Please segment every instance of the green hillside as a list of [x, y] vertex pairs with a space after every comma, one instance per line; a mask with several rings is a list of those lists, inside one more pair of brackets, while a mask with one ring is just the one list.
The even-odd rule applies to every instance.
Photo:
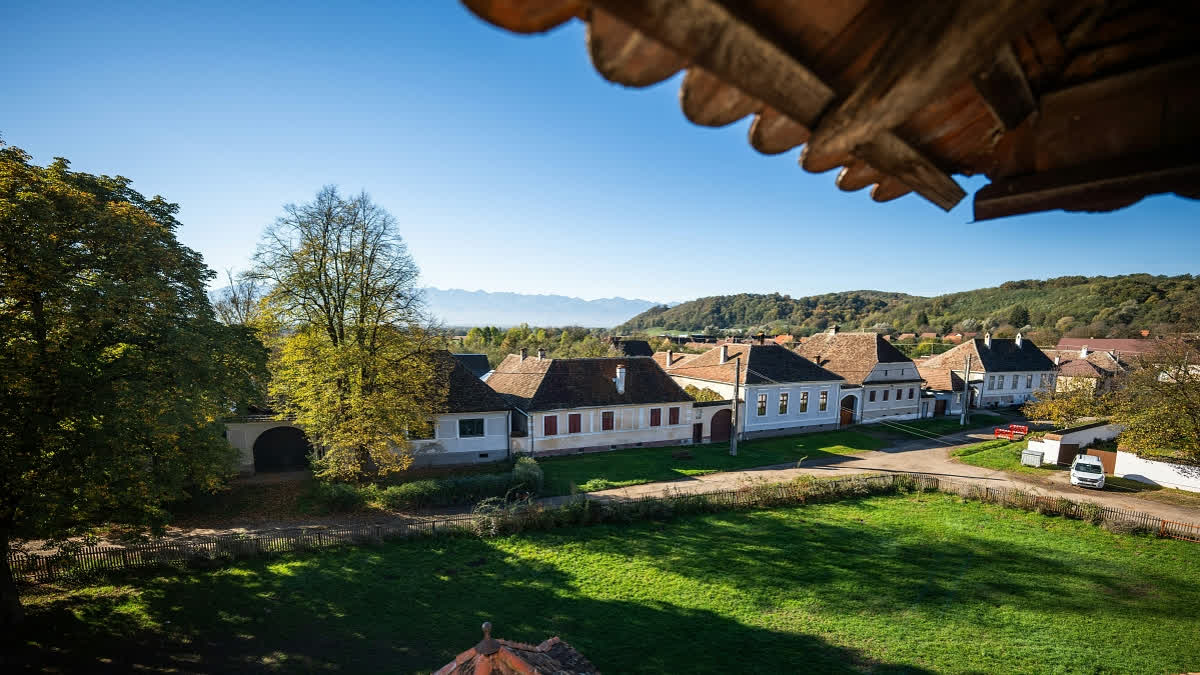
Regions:
[[1043, 280], [1012, 281], [993, 287], [927, 298], [876, 291], [855, 291], [797, 298], [776, 294], [763, 295], [743, 294], [702, 298], [672, 307], [653, 307], [617, 328], [622, 332], [634, 332], [657, 328], [682, 331], [712, 331], [716, 329], [759, 330], [807, 335], [837, 323], [844, 329], [871, 329], [895, 332], [938, 332], [991, 330], [1001, 336], [1021, 329], [1032, 330], [1049, 337], [1068, 335], [1103, 337], [1131, 337], [1144, 328], [1156, 333], [1200, 330], [1200, 280], [1189, 274], [1171, 277], [1136, 274], [1112, 277], [1067, 276]]

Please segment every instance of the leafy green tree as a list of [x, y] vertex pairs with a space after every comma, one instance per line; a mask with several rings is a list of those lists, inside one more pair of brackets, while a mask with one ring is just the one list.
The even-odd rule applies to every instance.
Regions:
[[709, 388], [700, 388], [690, 384], [684, 387], [685, 392], [697, 401], [719, 401], [725, 399], [719, 393]]
[[7, 559], [13, 539], [43, 537], [61, 540], [102, 521], [160, 528], [168, 517], [166, 505], [200, 491], [217, 489], [233, 470], [237, 454], [224, 438], [220, 418], [258, 396], [257, 386], [265, 380], [265, 350], [246, 326], [225, 326], [216, 320], [205, 290], [213, 276], [198, 253], [181, 245], [175, 237], [177, 206], [157, 197], [148, 199], [131, 189], [127, 179], [73, 172], [61, 158], [46, 167], [36, 167], [22, 150], [0, 147], [0, 383], [0, 547], [0, 622], [8, 626], [21, 620], [22, 612]]
[[430, 418], [444, 401], [445, 389], [435, 385], [436, 371], [428, 357], [442, 339], [426, 326], [416, 285], [419, 272], [396, 228], [396, 220], [364, 194], [346, 197], [332, 187], [324, 187], [311, 203], [285, 206], [285, 213], [267, 230], [255, 256], [254, 276], [270, 286], [259, 326], [272, 345], [271, 392], [282, 415], [294, 418], [319, 450], [316, 465], [319, 477], [354, 481], [371, 472], [384, 474], [406, 468], [411, 463], [406, 431], [427, 428]]
[[1030, 321], [1030, 313], [1027, 307], [1023, 305], [1015, 305], [1010, 311], [1008, 317], [1008, 322], [1018, 329], [1028, 325]]

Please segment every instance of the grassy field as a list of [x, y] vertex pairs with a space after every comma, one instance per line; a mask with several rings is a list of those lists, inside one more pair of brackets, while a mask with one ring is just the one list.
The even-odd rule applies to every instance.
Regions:
[[[910, 438], [915, 437], [926, 437], [931, 434], [938, 435], [953, 433], [965, 430], [960, 424], [958, 416], [941, 416], [941, 417], [912, 420], [873, 425], [867, 428], [880, 428], [898, 437]], [[993, 414], [978, 412], [972, 412], [969, 423], [966, 429], [975, 429], [986, 426], [999, 426], [1008, 424], [1010, 420]], [[905, 429], [912, 430], [911, 432], [904, 431]]]
[[[539, 460], [544, 472], [546, 482], [545, 495], [571, 494], [572, 487], [583, 492], [679, 479], [684, 477], [794, 462], [806, 457], [810, 459], [874, 450], [885, 446], [886, 442], [857, 431], [835, 431], [739, 442], [737, 457], [730, 456], [728, 442], [682, 447], [678, 446], [639, 448]], [[693, 454], [693, 459], [675, 459], [672, 454], [686, 449]]]
[[53, 590], [25, 598], [30, 618], [7, 662], [71, 672], [183, 671], [250, 671], [429, 672], [479, 640], [479, 624], [490, 619], [499, 637], [534, 642], [557, 634], [587, 655], [604, 672], [898, 672], [1158, 673], [1194, 670], [1200, 662], [1200, 569], [1197, 544], [1110, 533], [1091, 525], [932, 494], [682, 518], [675, 521], [575, 528], [489, 540], [463, 538], [418, 540], [247, 563], [217, 571], [149, 576], [104, 586]]
[[967, 446], [954, 451], [953, 455], [964, 463], [980, 467], [1032, 475], [1045, 476], [1062, 469], [1054, 465], [1045, 465], [1041, 467], [1024, 466], [1020, 463], [1021, 453], [1027, 446], [1027, 441], [1011, 441], [1004, 439], [997, 439]]

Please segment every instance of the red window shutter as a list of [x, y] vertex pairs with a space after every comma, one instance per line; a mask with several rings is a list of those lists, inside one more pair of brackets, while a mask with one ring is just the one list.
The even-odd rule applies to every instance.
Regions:
[[650, 410], [650, 426], [661, 426], [661, 408], [654, 408]]
[[669, 424], [674, 425], [679, 424], [680, 420], [680, 407], [673, 407], [669, 409], [668, 421], [669, 419]]
[[581, 433], [581, 414], [569, 414], [568, 420], [569, 424], [569, 433]]
[[614, 430], [614, 412], [602, 412], [602, 430]]
[[549, 436], [557, 434], [557, 416], [546, 416], [544, 419], [544, 435]]

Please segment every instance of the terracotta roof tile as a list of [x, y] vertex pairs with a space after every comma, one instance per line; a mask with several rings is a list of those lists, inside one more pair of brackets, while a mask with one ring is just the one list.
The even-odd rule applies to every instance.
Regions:
[[896, 363], [913, 364], [912, 360], [903, 354], [879, 334], [864, 332], [851, 333], [843, 332], [815, 334], [804, 344], [796, 348], [796, 352], [820, 366], [839, 375], [849, 383], [860, 385], [878, 363]]
[[723, 345], [727, 348], [728, 362], [721, 364], [721, 348], [717, 347], [673, 367], [668, 370], [673, 375], [725, 383], [734, 383], [734, 359], [741, 355], [741, 383], [746, 384], [757, 384], [777, 382], [837, 381], [844, 378], [817, 365], [800, 355], [779, 345], [732, 345]]
[[[510, 355], [495, 369], [486, 384], [524, 411], [536, 411], [612, 405], [630, 405], [692, 401], [691, 397], [651, 358], [637, 357], [554, 359], [522, 358], [518, 355]], [[625, 393], [618, 393], [614, 381], [618, 365], [626, 366]]]
[[599, 672], [590, 661], [567, 643], [555, 636], [537, 645], [490, 638], [490, 624], [485, 624], [485, 638], [473, 647], [457, 655], [455, 659], [436, 671], [434, 675], [589, 675]]
[[1081, 338], [1064, 338], [1060, 339], [1056, 346], [1056, 350], [1074, 350], [1077, 354], [1081, 348], [1086, 346], [1091, 351], [1117, 351], [1123, 354], [1143, 354], [1154, 350], [1159, 341], [1148, 339], [1111, 339]]

